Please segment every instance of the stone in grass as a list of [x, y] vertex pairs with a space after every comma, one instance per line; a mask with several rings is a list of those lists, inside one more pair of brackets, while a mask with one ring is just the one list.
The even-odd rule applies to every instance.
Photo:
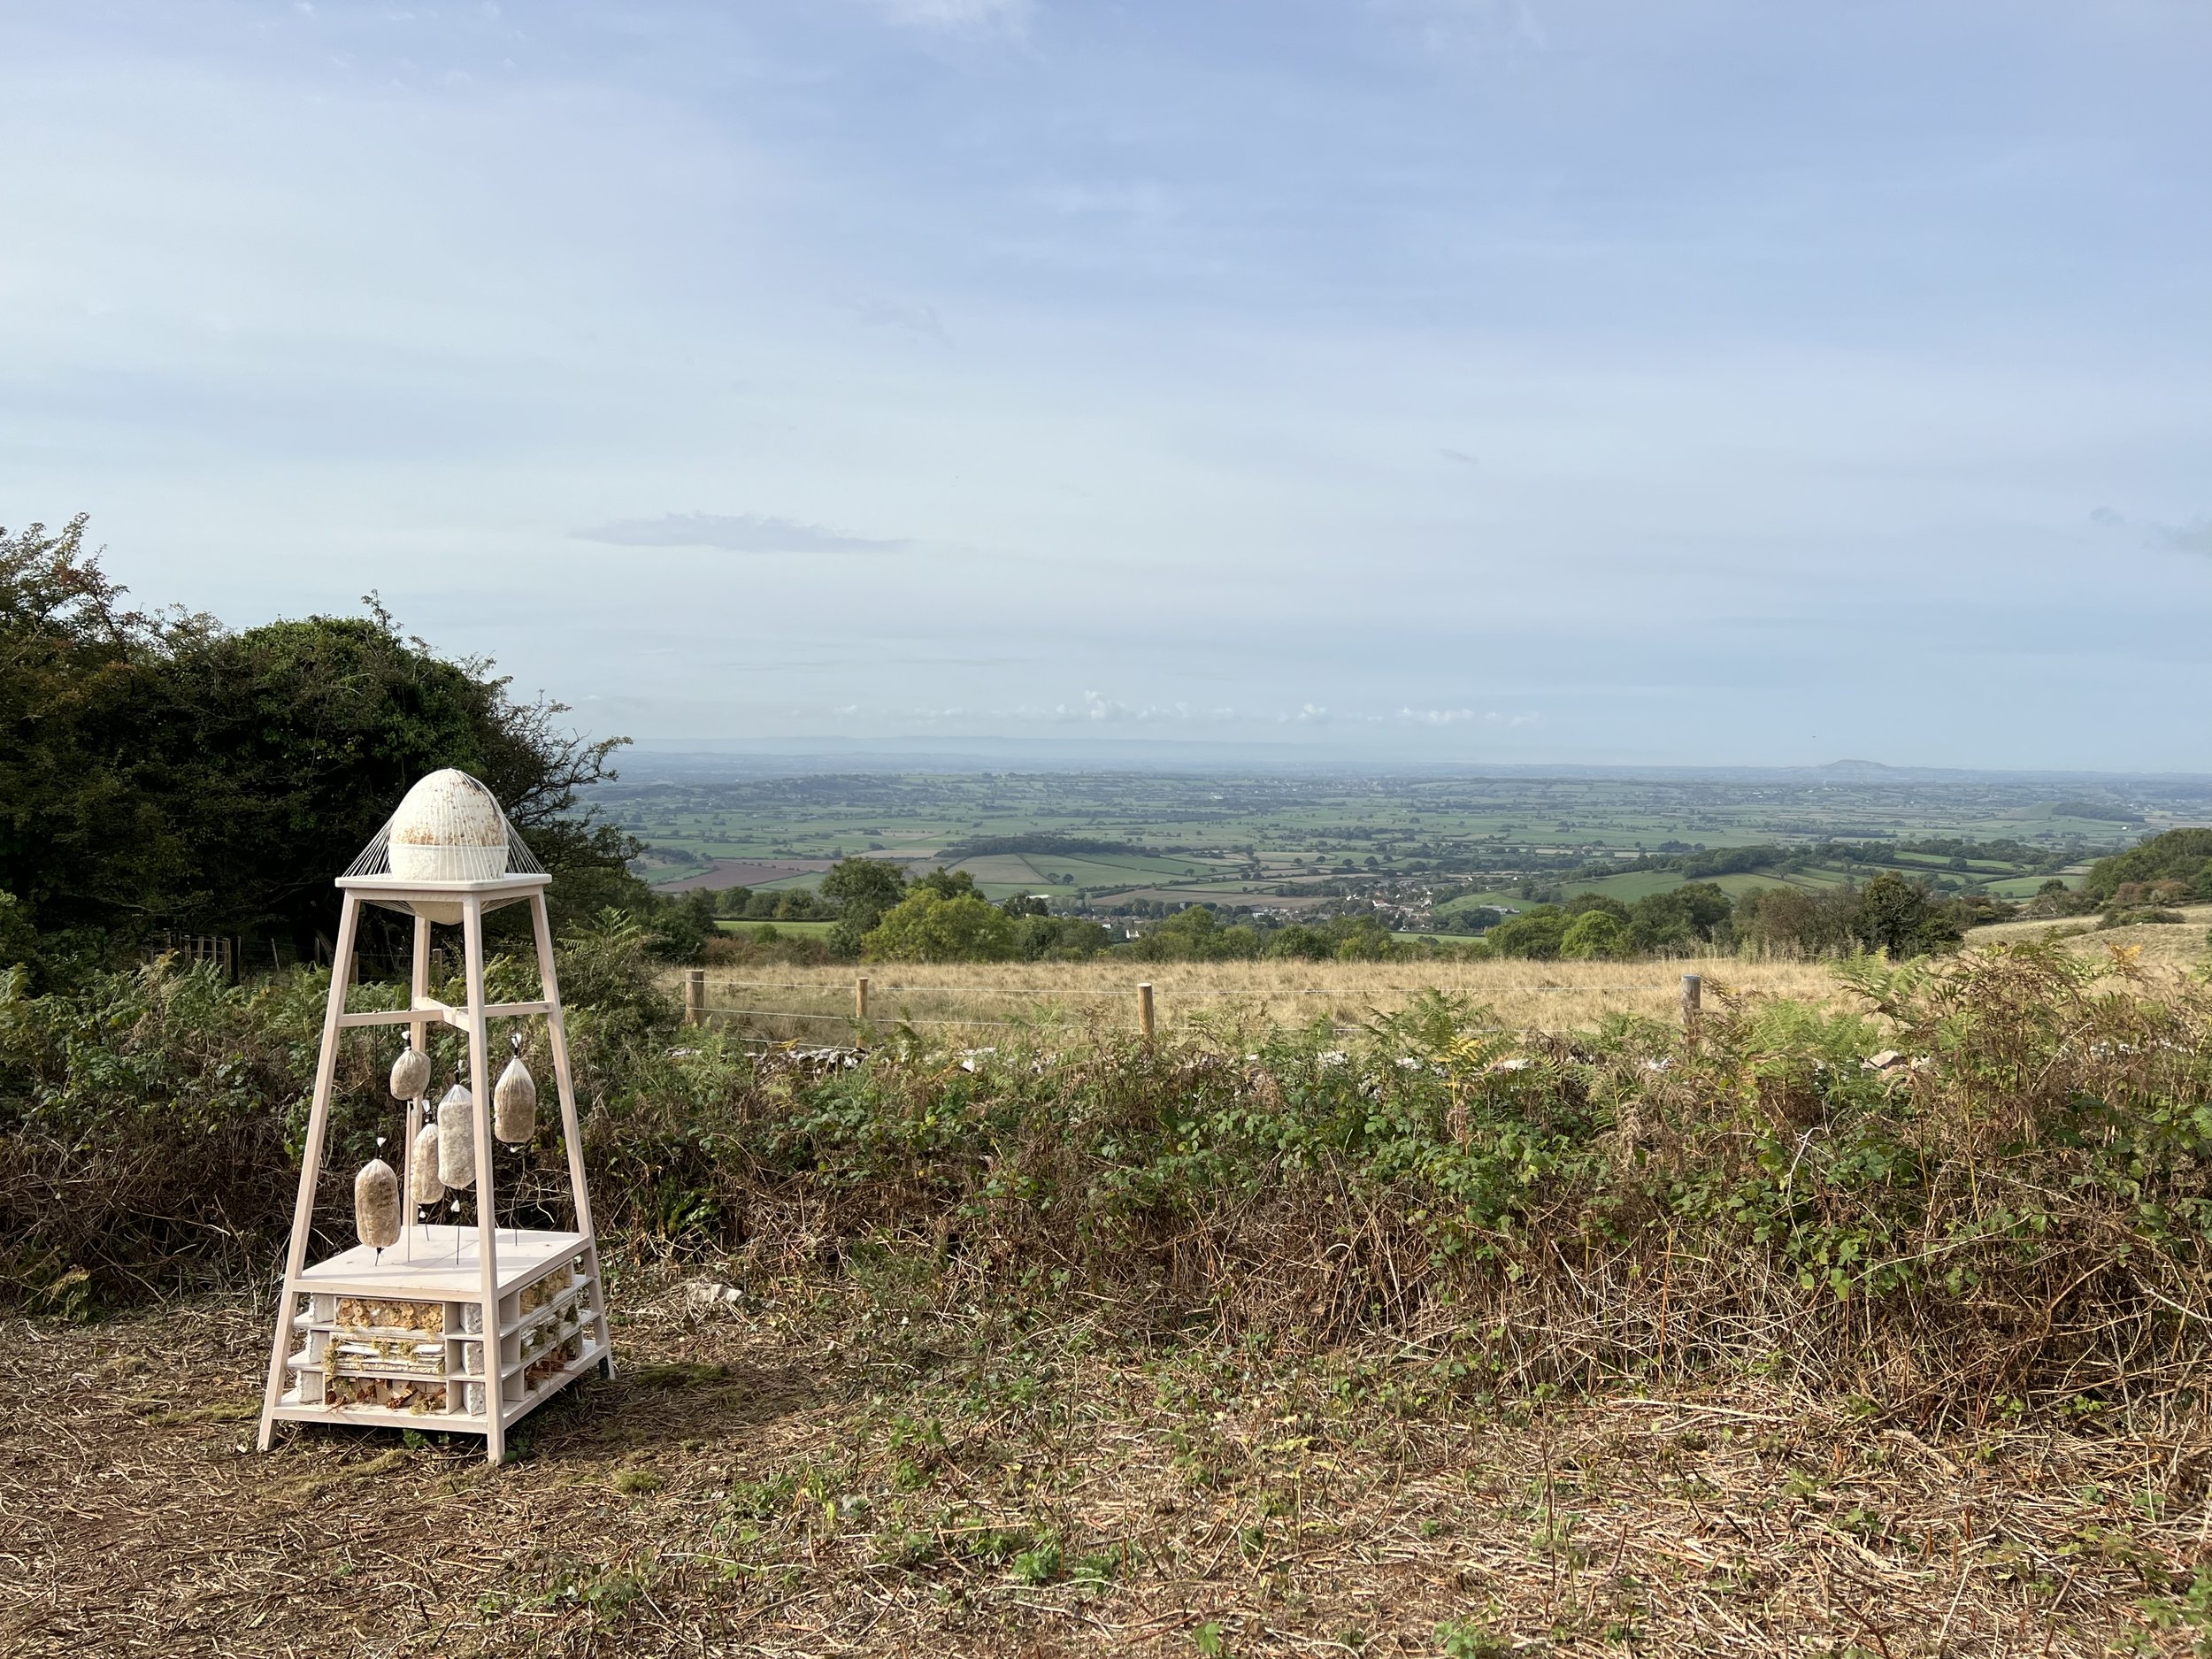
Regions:
[[684, 1280], [680, 1286], [687, 1312], [705, 1313], [741, 1305], [744, 1294], [738, 1287], [718, 1279], [703, 1277]]

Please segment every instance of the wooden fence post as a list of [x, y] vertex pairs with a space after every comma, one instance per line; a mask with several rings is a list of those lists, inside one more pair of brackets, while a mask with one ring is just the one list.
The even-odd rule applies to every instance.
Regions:
[[1148, 1041], [1153, 1039], [1155, 1033], [1155, 1019], [1153, 987], [1149, 982], [1138, 985], [1139, 1025], [1141, 1037]]
[[1694, 1050], [1698, 1041], [1701, 1007], [1701, 976], [1691, 972], [1682, 976], [1680, 992], [1680, 1013], [1685, 1037]]
[[870, 979], [864, 976], [856, 978], [855, 985], [855, 1016], [857, 1022], [865, 1023], [869, 1017], [869, 997]]
[[687, 970], [685, 984], [685, 1023], [690, 1025], [703, 1025], [705, 1016], [705, 970], [697, 968]]

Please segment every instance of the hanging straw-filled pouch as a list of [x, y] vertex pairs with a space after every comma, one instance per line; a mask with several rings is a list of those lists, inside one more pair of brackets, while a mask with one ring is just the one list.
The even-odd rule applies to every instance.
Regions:
[[396, 1172], [380, 1157], [364, 1165], [356, 1177], [355, 1192], [357, 1236], [362, 1245], [379, 1250], [396, 1245], [402, 1235], [403, 1226], [401, 1185]]
[[472, 1187], [475, 1179], [472, 1098], [469, 1089], [457, 1083], [449, 1089], [440, 1103], [437, 1114], [438, 1176], [444, 1188], [458, 1191]]
[[535, 1137], [537, 1094], [534, 1079], [517, 1052], [499, 1079], [495, 1088], [495, 1132], [497, 1141], [511, 1145], [526, 1144]]
[[437, 1125], [424, 1124], [418, 1133], [410, 1152], [410, 1166], [415, 1202], [419, 1205], [436, 1203], [445, 1195], [445, 1187], [441, 1174], [441, 1136]]
[[394, 1098], [404, 1101], [419, 1098], [426, 1093], [431, 1079], [432, 1064], [428, 1055], [409, 1043], [396, 1059], [390, 1074], [389, 1089]]

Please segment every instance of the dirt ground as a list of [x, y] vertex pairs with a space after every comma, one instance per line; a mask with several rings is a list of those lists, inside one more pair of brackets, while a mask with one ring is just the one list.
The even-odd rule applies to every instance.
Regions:
[[6, 1440], [0, 1474], [0, 1651], [11, 1655], [1057, 1655], [1535, 1654], [1930, 1655], [2187, 1654], [2212, 1613], [2206, 1481], [2212, 1444], [2200, 1423], [2101, 1436], [1990, 1425], [1970, 1440], [1930, 1443], [1885, 1420], [1878, 1402], [1799, 1402], [1778, 1383], [1705, 1391], [1690, 1383], [1529, 1407], [1455, 1402], [1419, 1352], [1269, 1356], [1197, 1333], [1144, 1338], [1105, 1309], [1063, 1302], [1047, 1320], [1002, 1309], [941, 1308], [895, 1261], [824, 1278], [631, 1269], [614, 1283], [619, 1378], [585, 1384], [527, 1422], [510, 1466], [488, 1468], [473, 1440], [365, 1430], [286, 1430], [269, 1456], [251, 1450], [266, 1325], [247, 1298], [211, 1299], [90, 1328], [8, 1323], [0, 1355]]

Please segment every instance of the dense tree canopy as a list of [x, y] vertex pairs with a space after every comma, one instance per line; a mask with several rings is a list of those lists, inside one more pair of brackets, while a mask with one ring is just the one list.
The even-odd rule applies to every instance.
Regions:
[[54, 534], [37, 525], [0, 537], [0, 890], [13, 895], [15, 926], [34, 932], [45, 964], [110, 956], [163, 931], [223, 933], [308, 950], [335, 918], [334, 877], [362, 849], [417, 777], [451, 765], [481, 778], [557, 879], [554, 902], [565, 914], [589, 913], [613, 901], [649, 908], [649, 896], [624, 867], [632, 844], [615, 829], [575, 811], [579, 789], [604, 777], [618, 739], [590, 743], [564, 730], [557, 703], [517, 703], [484, 661], [448, 659], [403, 634], [373, 600], [365, 616], [280, 621], [235, 633], [205, 616], [134, 611], [85, 546], [82, 517]]
[[1018, 955], [1015, 918], [971, 892], [947, 897], [930, 886], [917, 886], [867, 934], [863, 952], [866, 960], [915, 963], [1007, 961]]
[[2123, 885], [2134, 884], [2147, 887], [2165, 881], [2181, 883], [2183, 895], [2200, 901], [2212, 899], [2212, 828], [2189, 828], [2164, 832], [2122, 853], [2096, 861], [2084, 882], [2085, 888], [2098, 900], [2110, 900]]
[[1130, 945], [1127, 953], [1141, 959], [1155, 961], [1210, 961], [1256, 957], [1263, 945], [1258, 931], [1248, 926], [1220, 926], [1212, 908], [1194, 904], [1165, 919]]
[[840, 921], [833, 934], [833, 948], [840, 956], [850, 957], [859, 956], [865, 935], [878, 926], [884, 915], [902, 902], [906, 890], [903, 874], [895, 864], [858, 856], [841, 860], [825, 874], [819, 889], [822, 897], [840, 910]]

